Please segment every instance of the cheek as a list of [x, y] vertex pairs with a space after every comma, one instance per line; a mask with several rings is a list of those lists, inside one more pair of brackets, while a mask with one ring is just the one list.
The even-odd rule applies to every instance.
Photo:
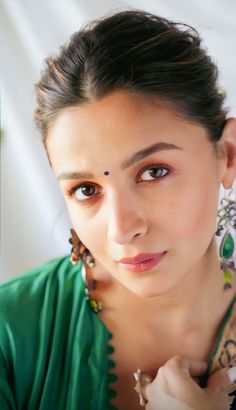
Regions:
[[195, 226], [203, 230], [208, 228], [213, 230], [213, 234], [216, 227], [216, 223], [218, 207], [218, 201], [219, 189], [215, 180], [213, 178], [212, 182], [211, 179], [208, 184], [204, 185], [202, 184], [199, 188], [197, 198], [195, 195], [196, 209]]
[[214, 203], [206, 201], [205, 202], [203, 198], [203, 201], [198, 204], [196, 204], [195, 209], [192, 210], [192, 215], [190, 215], [191, 219], [191, 223], [190, 232], [186, 235], [191, 235], [191, 239], [192, 243], [199, 247], [199, 250], [202, 247], [207, 247], [211, 241], [215, 233], [216, 229], [216, 214], [217, 210]]
[[69, 214], [72, 225], [83, 244], [95, 255], [101, 253], [102, 246], [104, 243], [105, 239], [102, 234], [101, 224], [95, 219], [91, 220], [90, 218], [86, 216], [84, 212], [79, 212], [77, 208], [73, 210], [72, 208], [68, 210]]
[[99, 215], [91, 215], [91, 212], [86, 212], [89, 210], [81, 210], [78, 205], [67, 201], [66, 205], [72, 226], [75, 230], [82, 243], [87, 247], [95, 258], [103, 264], [107, 257], [107, 252], [105, 232], [105, 228], [104, 223]]
[[67, 209], [72, 227], [76, 232], [78, 236], [82, 242], [85, 246], [89, 247], [88, 244], [95, 235], [91, 235], [91, 227], [89, 222], [81, 212], [79, 212], [78, 207], [75, 205], [71, 205], [70, 203], [66, 203]]
[[171, 238], [175, 238], [176, 241], [181, 238], [186, 240], [190, 246], [191, 241], [202, 240], [205, 236], [206, 239], [210, 238], [214, 235], [216, 228], [217, 207], [218, 201], [218, 194], [217, 189], [209, 188], [211, 187], [205, 188], [199, 185], [199, 190], [196, 186], [187, 192], [180, 194], [176, 197], [176, 200], [171, 202], [167, 211], [167, 215], [170, 215], [168, 226], [171, 234]]

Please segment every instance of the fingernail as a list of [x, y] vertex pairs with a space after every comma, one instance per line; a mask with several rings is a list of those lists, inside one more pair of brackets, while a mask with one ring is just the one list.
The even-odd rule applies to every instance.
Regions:
[[227, 373], [229, 378], [231, 382], [231, 383], [236, 382], [236, 367], [231, 367], [231, 368], [227, 370]]

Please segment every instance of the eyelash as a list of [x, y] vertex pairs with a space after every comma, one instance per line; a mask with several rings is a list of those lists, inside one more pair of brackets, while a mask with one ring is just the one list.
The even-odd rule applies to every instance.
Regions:
[[[97, 185], [87, 182], [83, 182], [67, 190], [66, 194], [70, 197], [74, 197], [75, 201], [82, 204], [87, 203], [95, 198], [98, 194], [95, 194], [95, 195], [82, 200], [77, 198], [75, 194], [76, 191], [83, 186], [91, 186], [95, 187]], [[138, 175], [138, 179], [145, 171], [150, 170], [157, 168], [158, 170], [163, 169], [167, 171], [167, 172], [164, 176], [160, 176], [152, 180], [142, 181], [140, 182], [149, 183], [155, 183], [158, 179], [163, 179], [169, 175], [171, 171], [169, 167], [164, 166], [155, 164], [152, 164], [142, 169]]]

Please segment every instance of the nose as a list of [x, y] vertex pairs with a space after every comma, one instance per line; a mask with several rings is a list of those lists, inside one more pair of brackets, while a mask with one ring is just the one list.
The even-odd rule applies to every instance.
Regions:
[[129, 196], [122, 194], [117, 193], [115, 194], [113, 193], [110, 197], [108, 201], [107, 226], [107, 235], [109, 239], [116, 243], [121, 244], [126, 244], [130, 243], [137, 237], [143, 237], [147, 230], [147, 225], [145, 216], [138, 203], [138, 202]]

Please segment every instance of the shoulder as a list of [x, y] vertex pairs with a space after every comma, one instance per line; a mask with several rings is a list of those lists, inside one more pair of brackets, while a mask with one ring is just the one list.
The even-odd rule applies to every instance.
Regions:
[[80, 299], [82, 300], [84, 293], [84, 283], [80, 273], [82, 264], [72, 265], [68, 256], [64, 256], [48, 261], [41, 265], [21, 274], [16, 278], [0, 286], [0, 339], [5, 328], [19, 330], [20, 326], [24, 327], [26, 322], [33, 329], [35, 324], [43, 317], [48, 320], [59, 311], [63, 312], [69, 310], [74, 303], [79, 303]]
[[42, 280], [47, 278], [45, 276], [58, 274], [58, 269], [63, 268], [69, 271], [73, 271], [73, 268], [77, 265], [73, 265], [70, 263], [70, 259], [68, 255], [56, 258], [55, 258], [48, 261], [31, 269], [21, 273], [15, 278], [5, 283], [0, 285], [0, 291], [2, 292], [3, 290], [10, 289], [17, 285], [22, 284], [26, 284], [26, 282], [30, 283], [30, 281], [38, 278]]
[[58, 286], [72, 282], [78, 281], [82, 283], [80, 279], [80, 274], [82, 265], [79, 262], [78, 265], [72, 265], [68, 256], [63, 256], [48, 261], [32, 269], [20, 274], [15, 278], [4, 284], [0, 285], [0, 303], [7, 300], [11, 299], [11, 301], [16, 298], [32, 294], [35, 297], [39, 296], [41, 292], [46, 290], [46, 287], [54, 288]]

